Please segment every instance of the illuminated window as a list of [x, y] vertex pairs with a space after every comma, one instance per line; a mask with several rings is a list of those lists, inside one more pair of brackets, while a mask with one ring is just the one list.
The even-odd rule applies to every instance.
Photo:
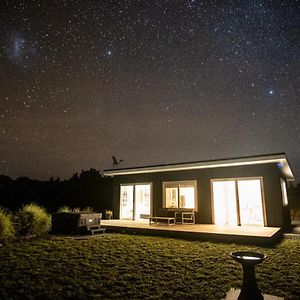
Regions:
[[247, 180], [237, 180], [238, 188], [239, 201], [240, 215], [240, 221], [241, 225], [264, 225], [263, 215], [262, 198], [261, 183], [260, 179], [253, 179]]
[[151, 213], [151, 183], [143, 184], [138, 183], [136, 184], [126, 184], [120, 186], [120, 219], [124, 219], [135, 220], [144, 219], [149, 217]]
[[212, 180], [213, 203], [214, 223], [218, 225], [257, 225], [264, 226], [263, 206], [262, 180], [259, 178], [237, 178], [239, 179], [216, 180]]
[[228, 181], [214, 181], [213, 184], [214, 206], [214, 216], [215, 224], [220, 225], [237, 225], [237, 219], [236, 196], [236, 192], [235, 181], [226, 180]]
[[140, 184], [139, 185], [135, 185], [135, 219], [141, 219], [149, 217], [150, 215], [151, 197], [150, 199], [151, 189], [151, 185], [149, 184], [144, 185]]
[[281, 179], [280, 178], [281, 184], [282, 195], [283, 205], [285, 206], [289, 205], [288, 204], [287, 189], [285, 180]]
[[172, 208], [176, 209], [180, 208], [195, 209], [196, 207], [196, 181], [181, 181], [179, 182], [164, 182], [163, 185], [164, 207], [167, 208]]
[[134, 186], [132, 185], [125, 185], [120, 187], [120, 218], [123, 219], [133, 219], [133, 194]]

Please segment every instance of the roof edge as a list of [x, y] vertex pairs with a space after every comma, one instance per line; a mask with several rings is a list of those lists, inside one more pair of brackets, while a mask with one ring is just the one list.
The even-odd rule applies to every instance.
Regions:
[[128, 168], [116, 169], [112, 169], [104, 170], [104, 176], [113, 176], [126, 175], [146, 173], [163, 172], [175, 171], [196, 169], [213, 168], [234, 166], [247, 165], [258, 164], [273, 163], [277, 163], [283, 174], [285, 175], [286, 179], [291, 181], [294, 180], [294, 176], [288, 161], [285, 153], [275, 153], [273, 154], [269, 154], [250, 156], [210, 160], [189, 162], [178, 163], [148, 166]]

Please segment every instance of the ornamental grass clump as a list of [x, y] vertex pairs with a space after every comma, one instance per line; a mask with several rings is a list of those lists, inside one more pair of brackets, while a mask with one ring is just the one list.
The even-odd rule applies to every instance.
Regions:
[[61, 206], [63, 207], [59, 207], [57, 211], [59, 213], [73, 212], [72, 211], [72, 209], [67, 206]]
[[12, 219], [11, 215], [5, 211], [5, 210], [0, 207], [0, 242], [3, 242], [14, 238], [15, 234], [15, 230]]
[[94, 211], [92, 207], [86, 206], [88, 207], [86, 207], [80, 210], [83, 212], [86, 213], [93, 213]]
[[67, 206], [61, 206], [63, 207], [59, 207], [57, 211], [59, 213], [77, 213], [81, 212], [88, 213], [92, 213], [94, 212], [93, 208], [88, 206], [84, 208], [81, 209], [80, 207], [75, 208], [71, 208]]
[[23, 236], [37, 236], [37, 237], [45, 235], [51, 228], [51, 217], [45, 210], [45, 209], [33, 203], [31, 203], [22, 207], [18, 212], [16, 217], [17, 217], [18, 226], [19, 228], [18, 233]]

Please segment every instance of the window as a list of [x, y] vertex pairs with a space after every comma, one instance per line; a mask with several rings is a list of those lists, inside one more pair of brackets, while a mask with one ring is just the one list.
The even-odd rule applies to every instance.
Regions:
[[196, 182], [194, 179], [193, 181], [165, 182], [164, 181], [163, 186], [164, 208], [185, 209], [183, 208], [190, 209], [196, 209]]
[[212, 180], [213, 213], [214, 223], [218, 225], [255, 225], [264, 226], [263, 196], [262, 183], [262, 178], [237, 178], [235, 179], [225, 179], [217, 180], [219, 179]]
[[133, 219], [133, 197], [134, 187], [131, 185], [121, 185], [120, 190], [120, 218], [123, 219]]
[[215, 224], [220, 225], [237, 225], [238, 221], [237, 221], [236, 196], [236, 188], [234, 180], [228, 180], [226, 181], [213, 181], [212, 184], [213, 191], [213, 195], [214, 203], [213, 201], [214, 213], [214, 220]]
[[240, 224], [243, 225], [264, 225], [263, 210], [263, 199], [261, 181], [260, 179], [243, 179], [237, 181], [238, 193], [239, 202]]
[[135, 184], [130, 184], [120, 185], [120, 219], [126, 219], [133, 220], [145, 219], [151, 215], [151, 199], [152, 187], [151, 183], [137, 183]]
[[280, 182], [281, 180], [281, 185], [282, 195], [283, 205], [285, 206], [289, 205], [288, 204], [287, 189], [285, 179], [284, 181], [281, 177]]

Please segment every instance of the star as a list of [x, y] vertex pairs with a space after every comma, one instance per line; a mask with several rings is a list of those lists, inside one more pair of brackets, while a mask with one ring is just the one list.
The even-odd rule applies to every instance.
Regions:
[[[300, 179], [300, 156], [296, 149], [300, 147], [298, 113], [300, 106], [296, 92], [297, 65], [299, 54], [295, 29], [298, 25], [296, 0], [286, 1], [250, 1], [230, 1], [218, 6], [215, 1], [192, 0], [176, 1], [73, 1], [73, 5], [60, 5], [61, 18], [57, 18], [55, 1], [49, 1], [40, 7], [39, 1], [19, 1], [22, 5], [9, 5], [10, 1], [3, 1], [1, 18], [0, 53], [0, 155], [10, 167], [10, 175], [16, 177], [20, 175], [47, 178], [49, 169], [53, 170], [53, 176], [68, 177], [82, 168], [88, 166], [104, 169], [110, 162], [110, 152], [120, 152], [126, 159], [126, 166], [158, 164], [173, 162], [239, 156], [243, 156], [251, 149], [252, 155], [282, 151], [294, 156], [293, 166]], [[244, 133], [242, 142], [231, 134], [237, 130]], [[27, 154], [34, 153], [25, 165], [23, 145]], [[46, 162], [45, 157], [53, 156], [53, 152], [58, 152], [59, 156]], [[271, 142], [265, 136], [273, 136]], [[158, 151], [163, 140], [165, 145]], [[67, 164], [60, 163], [68, 160]]]
[[109, 57], [111, 57], [113, 53], [112, 54], [112, 50], [108, 49], [106, 52], [106, 56]]

